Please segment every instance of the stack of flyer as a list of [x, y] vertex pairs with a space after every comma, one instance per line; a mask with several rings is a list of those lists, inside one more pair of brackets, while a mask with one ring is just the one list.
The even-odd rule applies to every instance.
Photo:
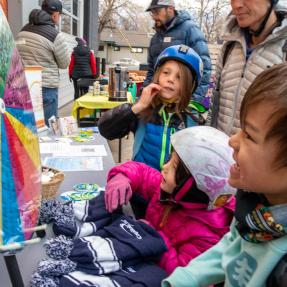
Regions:
[[61, 133], [64, 136], [71, 135], [77, 133], [77, 130], [78, 128], [76, 119], [72, 116], [67, 116], [69, 117], [63, 117], [59, 118], [59, 125]]
[[54, 116], [49, 119], [49, 125], [54, 135], [58, 136], [62, 135], [63, 136], [73, 135], [73, 134], [77, 133], [78, 129], [77, 123], [76, 119], [72, 116], [57, 118]]

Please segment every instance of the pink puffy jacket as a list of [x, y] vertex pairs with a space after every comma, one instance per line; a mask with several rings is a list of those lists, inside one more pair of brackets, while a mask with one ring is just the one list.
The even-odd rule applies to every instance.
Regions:
[[128, 162], [111, 169], [108, 176], [108, 180], [117, 174], [121, 173], [129, 178], [132, 190], [138, 193], [149, 202], [147, 209], [145, 218], [163, 237], [168, 248], [158, 264], [170, 274], [177, 266], [183, 266], [188, 265], [189, 261], [205, 251], [217, 243], [225, 233], [229, 232], [229, 226], [233, 217], [233, 213], [235, 205], [235, 199], [233, 199], [223, 207], [212, 210], [207, 210], [207, 204], [185, 202], [181, 202], [182, 208], [174, 209], [170, 212], [167, 221], [162, 228], [160, 225], [166, 205], [159, 203], [160, 195], [160, 185], [162, 176], [160, 172], [142, 163], [136, 162]]

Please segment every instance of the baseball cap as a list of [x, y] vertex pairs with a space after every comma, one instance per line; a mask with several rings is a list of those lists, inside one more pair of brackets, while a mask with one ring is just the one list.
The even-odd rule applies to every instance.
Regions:
[[146, 10], [146, 12], [151, 11], [151, 9], [160, 8], [169, 6], [173, 6], [174, 7], [175, 5], [174, 0], [152, 0], [149, 7]]
[[44, 0], [42, 3], [42, 10], [46, 11], [48, 14], [52, 14], [53, 12], [57, 12], [62, 13], [62, 2], [58, 0]]

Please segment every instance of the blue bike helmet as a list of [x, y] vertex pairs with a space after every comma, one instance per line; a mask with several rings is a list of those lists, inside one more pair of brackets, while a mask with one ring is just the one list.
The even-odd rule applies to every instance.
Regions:
[[155, 66], [155, 70], [165, 62], [168, 60], [174, 60], [182, 62], [184, 64], [190, 69], [195, 80], [195, 84], [194, 91], [197, 87], [199, 82], [200, 82], [203, 72], [203, 64], [201, 59], [197, 53], [191, 48], [189, 46], [183, 45], [175, 45], [167, 48], [158, 56]]

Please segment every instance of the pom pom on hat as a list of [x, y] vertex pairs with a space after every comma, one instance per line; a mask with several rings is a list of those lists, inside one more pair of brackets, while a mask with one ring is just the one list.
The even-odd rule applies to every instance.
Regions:
[[76, 37], [75, 39], [78, 43], [80, 45], [87, 45], [87, 44], [86, 40], [82, 38]]
[[59, 285], [59, 278], [57, 277], [51, 277], [43, 276], [37, 272], [35, 272], [32, 276], [30, 283], [30, 286], [33, 287], [58, 287]]
[[73, 247], [73, 242], [72, 240], [67, 238], [63, 235], [61, 235], [57, 237], [52, 239], [47, 240], [44, 244], [45, 250], [46, 250], [46, 254], [51, 258], [57, 260], [59, 260], [67, 258], [70, 254]]

